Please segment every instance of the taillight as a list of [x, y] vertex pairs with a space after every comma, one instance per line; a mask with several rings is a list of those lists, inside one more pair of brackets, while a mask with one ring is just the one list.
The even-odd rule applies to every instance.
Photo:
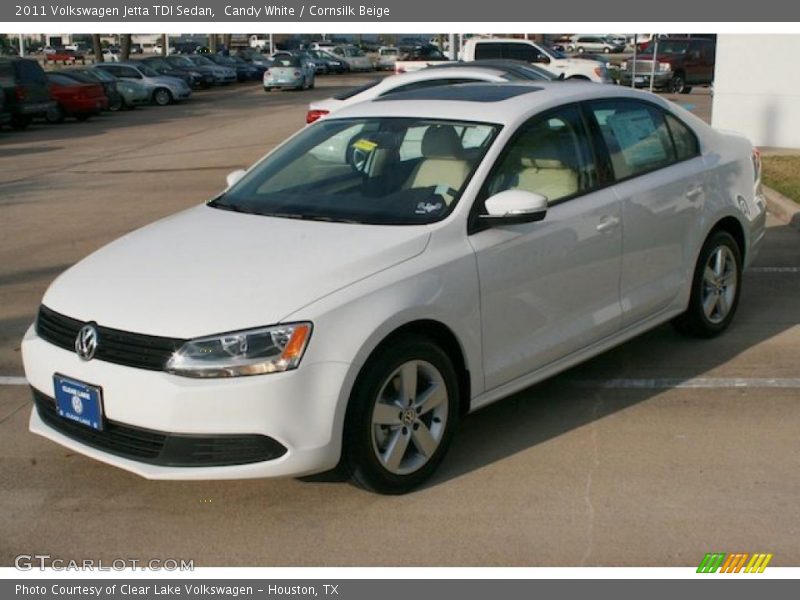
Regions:
[[752, 148], [752, 160], [754, 168], [754, 177], [755, 181], [759, 181], [761, 177], [761, 171], [762, 167], [761, 154], [759, 148]]
[[402, 74], [406, 72], [406, 69], [403, 67], [396, 67], [395, 72], [395, 74]]
[[314, 122], [327, 114], [331, 111], [325, 110], [308, 110], [306, 118], [306, 123], [309, 124]]
[[21, 102], [25, 100], [26, 98], [26, 92], [24, 88], [18, 85], [15, 89], [15, 94], [17, 101]]

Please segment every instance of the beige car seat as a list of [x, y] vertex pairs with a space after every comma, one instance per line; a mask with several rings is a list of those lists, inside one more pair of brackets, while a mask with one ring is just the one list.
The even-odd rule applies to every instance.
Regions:
[[521, 148], [522, 152], [518, 152], [517, 163], [519, 170], [516, 175], [517, 181], [513, 188], [541, 194], [550, 200], [554, 200], [575, 194], [579, 191], [579, 181], [577, 172], [564, 163], [560, 157], [559, 148], [559, 143], [564, 143], [563, 139], [558, 136], [550, 137], [538, 137], [531, 140], [530, 145], [522, 144]]
[[459, 137], [454, 128], [448, 125], [432, 125], [426, 130], [421, 143], [421, 151], [423, 159], [415, 168], [409, 177], [406, 188], [414, 188], [437, 187], [444, 191], [445, 200], [449, 204], [452, 200], [452, 194], [461, 188], [469, 174], [470, 168], [469, 163], [463, 159], [463, 148]]

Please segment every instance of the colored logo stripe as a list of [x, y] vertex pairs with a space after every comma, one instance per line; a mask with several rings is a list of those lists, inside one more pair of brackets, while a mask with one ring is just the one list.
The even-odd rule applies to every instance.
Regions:
[[704, 557], [697, 569], [696, 573], [715, 573], [719, 570], [720, 573], [763, 573], [774, 554], [758, 553], [751, 555], [747, 553], [734, 553], [730, 554], [722, 553], [707, 553]]

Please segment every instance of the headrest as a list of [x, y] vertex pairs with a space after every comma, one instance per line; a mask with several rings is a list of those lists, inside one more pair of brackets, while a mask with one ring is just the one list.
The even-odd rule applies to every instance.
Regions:
[[436, 125], [428, 127], [422, 139], [421, 148], [422, 155], [427, 158], [450, 158], [455, 159], [460, 158], [463, 153], [463, 148], [459, 137], [454, 128], [449, 125]]

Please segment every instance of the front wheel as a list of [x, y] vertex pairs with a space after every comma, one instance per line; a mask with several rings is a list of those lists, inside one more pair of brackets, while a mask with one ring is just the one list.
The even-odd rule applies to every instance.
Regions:
[[728, 232], [719, 230], [710, 235], [700, 252], [692, 282], [691, 294], [687, 310], [674, 321], [676, 328], [682, 333], [696, 337], [710, 338], [722, 333], [730, 324], [737, 308], [740, 296], [742, 265], [741, 250], [735, 240]]
[[47, 110], [46, 117], [47, 122], [53, 124], [57, 124], [62, 123], [65, 119], [65, 113], [63, 108], [60, 105], [56, 105]]
[[113, 101], [109, 103], [108, 109], [112, 112], [117, 112], [121, 110], [125, 107], [125, 103], [122, 96], [117, 96]]
[[154, 91], [153, 96], [153, 101], [159, 106], [164, 106], [169, 105], [172, 101], [172, 96], [169, 90], [165, 88], [159, 88]]
[[681, 93], [685, 93], [686, 83], [684, 77], [681, 73], [677, 73], [673, 75], [668, 84], [668, 91], [675, 94]]
[[343, 464], [355, 484], [371, 491], [386, 494], [401, 494], [410, 491], [431, 476], [445, 455], [458, 419], [458, 379], [450, 358], [433, 342], [419, 336], [404, 336], [385, 343], [364, 366], [351, 395], [345, 426]]

